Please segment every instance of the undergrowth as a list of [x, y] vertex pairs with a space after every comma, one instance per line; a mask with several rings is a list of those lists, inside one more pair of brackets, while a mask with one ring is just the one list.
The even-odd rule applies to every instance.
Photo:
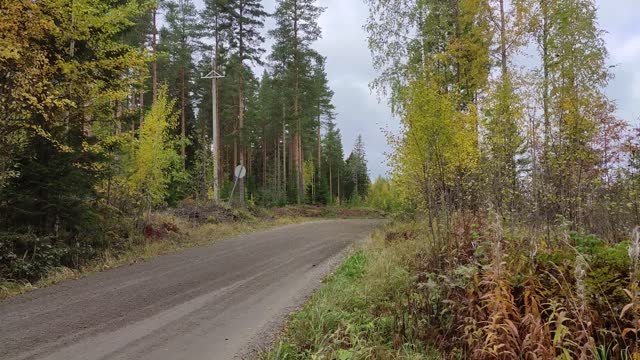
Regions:
[[[352, 254], [336, 272], [328, 277], [323, 285], [312, 297], [302, 310], [292, 315], [282, 339], [275, 344], [271, 350], [263, 354], [264, 359], [412, 359], [439, 359], [436, 353], [428, 349], [418, 342], [404, 341], [400, 338], [398, 330], [402, 323], [397, 304], [404, 303], [408, 300], [406, 296], [414, 281], [414, 277], [410, 269], [417, 265], [415, 254], [421, 251], [424, 244], [418, 241], [411, 240], [398, 242], [385, 238], [385, 232], [377, 231], [364, 249], [359, 250]], [[395, 226], [389, 226], [385, 231], [391, 231]]]
[[[118, 238], [116, 234], [109, 234], [114, 238], [108, 246], [91, 248], [91, 253], [82, 252], [82, 248], [62, 247], [35, 237], [30, 239], [29, 251], [13, 252], [1, 248], [9, 241], [0, 237], [0, 299], [10, 297], [67, 280], [73, 279], [120, 266], [193, 247], [206, 245], [219, 240], [277, 226], [302, 222], [310, 219], [298, 217], [286, 217], [254, 216], [255, 211], [232, 210], [228, 218], [220, 222], [220, 216], [205, 218], [196, 218], [170, 211], [153, 214], [142, 226], [142, 229], [133, 229], [128, 236]], [[74, 261], [60, 261], [65, 258], [58, 254], [67, 254]]]
[[628, 242], [608, 243], [594, 236], [558, 227], [550, 237], [532, 228], [519, 227], [503, 228], [501, 218], [462, 213], [452, 218], [449, 236], [434, 242], [426, 226], [419, 222], [391, 224], [373, 236], [369, 244], [348, 259], [300, 312], [294, 314], [281, 340], [265, 355], [265, 359], [619, 359], [640, 359], [640, 296], [638, 282], [640, 263], [640, 230], [636, 229]]

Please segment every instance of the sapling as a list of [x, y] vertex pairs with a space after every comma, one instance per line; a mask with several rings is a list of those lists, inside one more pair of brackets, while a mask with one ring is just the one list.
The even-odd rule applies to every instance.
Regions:
[[631, 262], [631, 275], [630, 284], [635, 292], [637, 291], [638, 281], [637, 282], [638, 269], [640, 265], [640, 226], [636, 226], [633, 230], [628, 252]]
[[[635, 308], [639, 304], [638, 299], [638, 272], [640, 265], [640, 226], [636, 226], [632, 232], [631, 241], [629, 246], [628, 253], [630, 260], [631, 264], [630, 285], [630, 294], [628, 294], [630, 298], [631, 302], [630, 304], [635, 304]], [[638, 315], [635, 313], [634, 317]]]
[[574, 272], [576, 283], [576, 296], [578, 300], [579, 311], [583, 312], [587, 308], [586, 293], [586, 288], [584, 280], [586, 276], [586, 270], [588, 266], [587, 262], [583, 254], [578, 253], [576, 257], [576, 262]]

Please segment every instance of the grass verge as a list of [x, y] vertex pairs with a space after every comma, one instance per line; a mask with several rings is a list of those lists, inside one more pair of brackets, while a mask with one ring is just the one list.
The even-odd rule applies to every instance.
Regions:
[[95, 273], [125, 265], [190, 248], [207, 245], [223, 239], [290, 224], [306, 222], [314, 219], [299, 217], [255, 218], [237, 222], [227, 223], [211, 223], [197, 224], [181, 218], [166, 214], [156, 215], [155, 222], [175, 225], [175, 230], [161, 239], [147, 239], [137, 240], [121, 251], [106, 250], [99, 256], [77, 269], [73, 269], [66, 267], [56, 267], [39, 280], [33, 283], [26, 281], [0, 281], [0, 299], [10, 298], [40, 288], [46, 287], [63, 281], [77, 279]]
[[385, 235], [394, 232], [395, 225], [389, 225], [373, 234], [370, 240], [346, 259], [344, 263], [330, 276], [302, 309], [291, 316], [282, 336], [269, 351], [262, 355], [263, 360], [304, 359], [440, 359], [437, 353], [417, 342], [405, 341], [399, 344], [398, 331], [399, 321], [394, 304], [405, 301], [405, 297], [414, 281], [412, 270], [415, 266], [416, 256], [424, 246], [424, 242], [413, 240], [389, 242]]
[[446, 236], [435, 240], [425, 223], [392, 223], [378, 231], [367, 244], [350, 256], [301, 310], [292, 316], [280, 340], [261, 357], [265, 360], [294, 359], [520, 359], [561, 360], [578, 359], [617, 360], [640, 359], [640, 228], [636, 228], [630, 241], [608, 243], [592, 235], [557, 227], [550, 238], [535, 227], [517, 226], [511, 229], [502, 226], [501, 219], [460, 212], [454, 216]]

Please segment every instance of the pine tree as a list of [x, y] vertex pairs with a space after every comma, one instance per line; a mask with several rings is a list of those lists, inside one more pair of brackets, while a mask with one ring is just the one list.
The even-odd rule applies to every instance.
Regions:
[[[264, 40], [260, 32], [264, 19], [267, 15], [262, 6], [261, 1], [257, 0], [229, 0], [226, 18], [226, 26], [228, 33], [229, 43], [229, 47], [234, 56], [238, 58], [235, 71], [238, 76], [236, 82], [238, 101], [238, 122], [237, 129], [239, 137], [239, 165], [245, 166], [245, 152], [246, 150], [243, 135], [243, 130], [245, 118], [245, 80], [244, 76], [245, 72], [245, 61], [249, 60], [250, 62], [261, 63], [261, 55], [265, 50], [260, 46]], [[245, 186], [244, 179], [240, 179], [238, 188], [240, 204], [244, 206], [245, 196]]]
[[313, 70], [313, 94], [316, 99], [317, 104], [316, 108], [317, 124], [317, 146], [316, 165], [318, 173], [320, 174], [322, 170], [322, 160], [321, 147], [322, 138], [321, 136], [323, 124], [330, 121], [334, 120], [336, 116], [335, 107], [332, 102], [334, 92], [329, 88], [327, 76], [325, 69], [325, 59], [320, 57]]
[[310, 58], [315, 56], [315, 52], [310, 49], [310, 45], [321, 36], [321, 31], [317, 21], [323, 10], [321, 7], [317, 6], [315, 0], [279, 0], [274, 16], [276, 20], [276, 28], [270, 32], [275, 41], [271, 58], [283, 72], [286, 82], [292, 89], [293, 93], [292, 126], [292, 157], [294, 162], [297, 194], [297, 202], [301, 203], [304, 198], [304, 153], [302, 136], [303, 128], [302, 112], [300, 103], [302, 95], [301, 89], [303, 74], [309, 70]]

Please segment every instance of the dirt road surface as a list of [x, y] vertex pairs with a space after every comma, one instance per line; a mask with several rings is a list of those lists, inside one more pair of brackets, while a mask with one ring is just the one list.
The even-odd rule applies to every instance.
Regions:
[[366, 237], [380, 222], [376, 220], [331, 220], [286, 226], [219, 242], [212, 245], [158, 258], [41, 289], [0, 303], [0, 359], [92, 360], [113, 359], [184, 360], [256, 358], [255, 350], [267, 344], [281, 326], [288, 313], [297, 308], [339, 261], [341, 254], [353, 243]]

